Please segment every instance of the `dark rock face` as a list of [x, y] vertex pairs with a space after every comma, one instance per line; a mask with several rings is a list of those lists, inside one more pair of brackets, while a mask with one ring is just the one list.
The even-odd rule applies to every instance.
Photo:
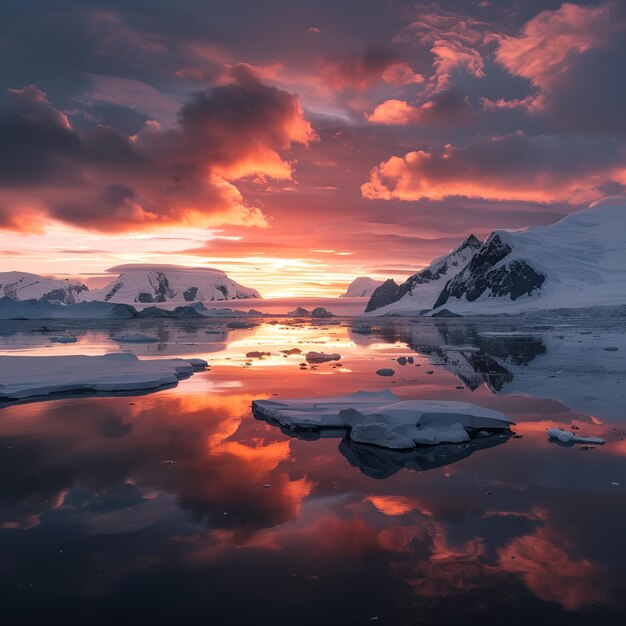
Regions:
[[311, 317], [316, 318], [330, 318], [335, 317], [334, 314], [327, 310], [323, 307], [316, 307], [318, 308], [314, 308], [311, 312]]
[[122, 283], [119, 281], [114, 284], [110, 290], [104, 297], [104, 301], [109, 301], [116, 293], [122, 286]]
[[494, 297], [501, 297], [508, 296], [513, 300], [525, 294], [529, 295], [535, 290], [540, 288], [545, 280], [545, 276], [538, 273], [525, 261], [515, 260], [494, 270], [494, 266], [508, 256], [512, 251], [511, 246], [504, 242], [498, 234], [493, 234], [478, 253], [470, 262], [464, 270], [447, 283], [434, 306], [436, 308], [445, 304], [449, 298], [464, 298], [470, 302], [475, 300], [489, 290]]
[[397, 301], [402, 296], [398, 296], [400, 288], [393, 279], [389, 279], [374, 290], [366, 307], [364, 312], [369, 312], [377, 309]]
[[422, 284], [426, 284], [440, 280], [445, 276], [458, 270], [460, 264], [466, 262], [467, 254], [480, 249], [482, 244], [474, 235], [470, 235], [463, 241], [461, 245], [452, 252], [448, 256], [433, 267], [427, 268], [411, 276], [399, 286], [392, 279], [388, 280], [374, 291], [364, 312], [369, 312], [396, 302]]
[[144, 292], [140, 292], [142, 293], [139, 293], [137, 298], [138, 302], [143, 303], [150, 303], [154, 302], [154, 298], [151, 294]]
[[198, 287], [194, 286], [192, 286], [183, 292], [183, 297], [186, 302], [193, 302], [195, 299], [198, 291]]
[[154, 302], [165, 302], [167, 297], [172, 298], [174, 297], [174, 293], [171, 289], [169, 285], [169, 281], [166, 275], [162, 272], [156, 272], [156, 286], [151, 279], [150, 282], [153, 287], [155, 291]]
[[50, 301], [56, 301], [65, 304], [73, 304], [77, 302], [75, 296], [83, 291], [88, 291], [88, 286], [80, 284], [81, 285], [70, 285], [66, 288], [60, 288], [54, 289], [42, 295], [42, 299]]

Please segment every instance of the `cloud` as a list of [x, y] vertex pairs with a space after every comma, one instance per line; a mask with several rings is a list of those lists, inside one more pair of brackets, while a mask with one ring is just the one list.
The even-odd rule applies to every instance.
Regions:
[[392, 85], [399, 86], [423, 83], [424, 77], [414, 72], [406, 61], [402, 60], [396, 52], [388, 48], [371, 48], [362, 53], [339, 56], [334, 58], [321, 60], [319, 64], [319, 71], [323, 81], [336, 91], [340, 91], [350, 88], [358, 90], [364, 90], [380, 82], [385, 82]]
[[511, 73], [528, 79], [537, 87], [544, 89], [549, 87], [558, 74], [570, 71], [577, 57], [589, 50], [605, 44], [607, 36], [614, 28], [611, 22], [612, 3], [591, 7], [579, 6], [565, 2], [559, 9], [551, 11], [543, 11], [526, 23], [518, 36], [502, 36], [495, 57]]
[[249, 205], [235, 183], [243, 178], [253, 178], [261, 185], [266, 178], [292, 179], [292, 165], [282, 154], [294, 144], [308, 145], [316, 136], [296, 97], [288, 92], [264, 84], [246, 68], [237, 67], [232, 70], [230, 82], [193, 95], [179, 111], [176, 127], [163, 130], [158, 123], [149, 123], [137, 135], [129, 136], [111, 127], [97, 126], [80, 132], [71, 127], [66, 116], [49, 102], [44, 92], [34, 86], [10, 91], [0, 115], [0, 224], [7, 228], [31, 230], [50, 219], [89, 229], [114, 232], [175, 224], [192, 224], [197, 227], [224, 224], [264, 226], [266, 222], [259, 208]]
[[467, 96], [457, 89], [449, 89], [449, 90], [435, 94], [432, 99], [418, 106], [401, 100], [391, 99], [379, 104], [367, 118], [371, 123], [386, 125], [396, 125], [423, 124], [433, 126], [438, 125], [455, 126], [467, 124], [473, 118], [474, 109]]
[[626, 134], [626, 118], [623, 114], [626, 103], [626, 86], [620, 78], [626, 52], [626, 5], [616, 0], [593, 6], [580, 6], [566, 2], [559, 9], [541, 12], [526, 23], [516, 36], [499, 36], [499, 45], [496, 51], [496, 59], [510, 74], [528, 80], [534, 91], [524, 98], [510, 100], [500, 99], [499, 106], [524, 109], [547, 121], [553, 129], [560, 131], [601, 133], [613, 136]]
[[496, 200], [520, 200], [540, 202], [564, 201], [577, 204], [601, 197], [597, 186], [610, 181], [622, 182], [626, 180], [626, 156], [620, 143], [613, 140], [550, 136], [529, 136], [521, 131], [503, 136], [480, 139], [465, 147], [446, 146], [441, 152], [418, 150], [401, 157], [394, 156], [371, 170], [369, 181], [361, 187], [363, 197], [371, 199], [418, 200], [424, 198], [439, 200], [453, 196], [463, 196]]
[[455, 75], [463, 72], [475, 78], [483, 78], [485, 74], [485, 58], [483, 50], [493, 41], [492, 26], [474, 17], [448, 11], [434, 4], [418, 4], [416, 8], [420, 16], [405, 28], [411, 39], [428, 48], [433, 56], [433, 74], [429, 80], [429, 91], [436, 92], [447, 89], [453, 84]]

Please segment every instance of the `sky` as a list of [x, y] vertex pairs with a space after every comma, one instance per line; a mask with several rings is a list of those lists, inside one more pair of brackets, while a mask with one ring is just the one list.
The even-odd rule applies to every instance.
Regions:
[[113, 278], [106, 270], [119, 264], [140, 263], [216, 267], [267, 297], [339, 295], [356, 275], [401, 280], [459, 244], [470, 232], [483, 239], [494, 229], [550, 224], [600, 198], [626, 192], [626, 80], [626, 0], [568, 3], [545, 0], [445, 0], [425, 3], [390, 0], [219, 0], [3, 0], [0, 10], [0, 271], [19, 270], [58, 276], [77, 275], [96, 287]]

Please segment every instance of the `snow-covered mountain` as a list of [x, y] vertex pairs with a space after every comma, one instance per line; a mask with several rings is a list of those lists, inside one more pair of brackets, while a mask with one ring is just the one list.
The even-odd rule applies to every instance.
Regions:
[[[517, 231], [494, 231], [464, 267], [447, 280], [431, 306], [465, 315], [478, 314], [517, 313], [534, 310], [620, 305], [626, 304], [626, 197], [620, 196], [605, 199], [584, 210], [576, 212], [549, 226], [536, 226]], [[423, 307], [421, 302], [413, 305], [411, 301], [402, 299], [380, 310], [380, 313], [417, 314]]]
[[84, 298], [89, 287], [76, 280], [50, 278], [35, 274], [15, 271], [0, 273], [0, 297], [6, 296], [16, 300], [40, 299], [67, 304], [72, 304]]
[[132, 304], [137, 303], [187, 302], [201, 302], [255, 298], [261, 297], [257, 291], [243, 286], [231, 279], [222, 271], [209, 268], [189, 268], [176, 266], [126, 265], [111, 269], [121, 271], [119, 276], [102, 289], [93, 290], [83, 299], [99, 300], [108, 302]]
[[375, 289], [382, 285], [384, 281], [380, 281], [369, 277], [357, 277], [349, 285], [345, 293], [339, 297], [371, 297], [371, 296]]
[[410, 277], [403, 283], [398, 285], [391, 279], [385, 282], [373, 292], [364, 312], [376, 311], [376, 315], [398, 310], [410, 310], [414, 312], [432, 309], [446, 284], [466, 267], [483, 245], [474, 235], [470, 235], [463, 241], [461, 245], [449, 253], [437, 258], [427, 267]]

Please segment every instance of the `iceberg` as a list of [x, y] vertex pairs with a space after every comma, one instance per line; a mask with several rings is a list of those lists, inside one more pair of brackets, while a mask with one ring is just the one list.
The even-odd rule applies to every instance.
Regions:
[[354, 443], [368, 444], [390, 449], [409, 449], [418, 446], [468, 442], [480, 431], [507, 431], [514, 422], [502, 413], [465, 402], [447, 401], [402, 400], [390, 390], [376, 392], [358, 392], [348, 395], [335, 397], [279, 400], [256, 400], [251, 403], [254, 416], [290, 430], [331, 430], [344, 434]]

